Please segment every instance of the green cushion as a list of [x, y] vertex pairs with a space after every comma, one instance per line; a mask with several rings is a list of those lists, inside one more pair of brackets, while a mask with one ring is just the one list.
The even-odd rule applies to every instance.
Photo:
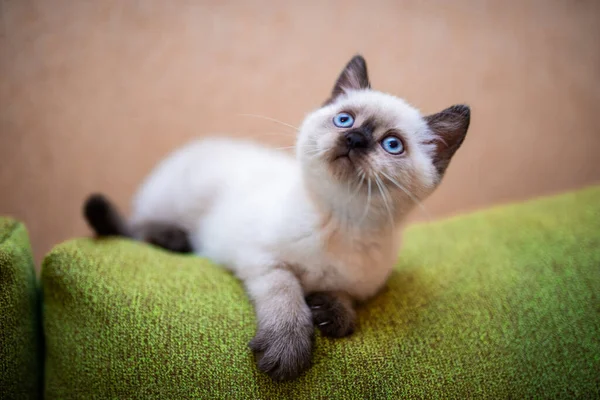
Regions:
[[473, 398], [592, 397], [600, 396], [600, 186], [565, 195], [506, 206], [408, 229], [399, 263], [384, 291], [358, 311], [358, 330], [349, 338], [332, 340], [317, 335], [312, 369], [294, 382], [275, 383], [256, 369], [248, 344], [256, 329], [252, 307], [239, 283], [232, 275], [203, 259], [169, 253], [141, 243], [115, 239], [74, 239], [55, 248], [43, 264], [44, 324], [47, 339], [46, 394], [50, 398], [180, 398], [301, 399], [435, 397]]
[[38, 288], [28, 235], [24, 226], [13, 219], [0, 217], [0, 398], [13, 399], [27, 399], [40, 398], [42, 391], [42, 371], [43, 365], [41, 324]]

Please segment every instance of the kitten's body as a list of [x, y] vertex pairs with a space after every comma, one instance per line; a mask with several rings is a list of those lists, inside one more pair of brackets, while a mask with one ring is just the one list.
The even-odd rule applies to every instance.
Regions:
[[258, 322], [257, 334], [250, 344], [258, 359], [258, 368], [277, 379], [294, 378], [310, 365], [313, 325], [317, 325], [325, 335], [339, 337], [353, 333], [355, 316], [353, 302], [369, 299], [383, 286], [393, 267], [399, 248], [398, 230], [404, 217], [421, 200], [427, 197], [439, 183], [451, 158], [465, 137], [469, 122], [469, 108], [457, 105], [426, 118], [400, 98], [371, 90], [364, 60], [358, 56], [351, 60], [340, 76], [327, 103], [307, 116], [299, 130], [295, 157], [246, 142], [223, 139], [207, 139], [194, 142], [173, 153], [152, 172], [136, 196], [131, 219], [126, 223], [103, 197], [92, 197], [86, 204], [86, 218], [99, 235], [120, 234], [147, 241], [175, 251], [194, 251], [232, 270], [243, 282], [255, 306]]
[[[361, 217], [360, 213], [344, 221], [322, 212], [307, 190], [299, 162], [289, 155], [247, 142], [224, 139], [205, 139], [192, 143], [177, 151], [161, 163], [142, 186], [135, 199], [131, 221], [139, 239], [143, 239], [144, 225], [149, 222], [164, 222], [180, 226], [190, 234], [190, 241], [194, 251], [230, 269], [242, 280], [263, 275], [274, 267], [287, 269], [295, 273], [306, 293], [328, 290], [343, 291], [358, 299], [368, 298], [381, 287], [392, 268], [398, 244], [389, 233], [389, 225], [379, 229], [361, 229], [355, 225]], [[361, 207], [355, 207], [359, 213], [366, 212], [363, 201]]]

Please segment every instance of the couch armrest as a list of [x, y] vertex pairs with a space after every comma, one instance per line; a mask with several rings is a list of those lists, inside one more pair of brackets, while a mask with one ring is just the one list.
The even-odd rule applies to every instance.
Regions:
[[49, 398], [241, 398], [245, 399], [314, 398], [339, 399], [404, 398], [597, 398], [600, 385], [600, 186], [559, 196], [495, 208], [443, 221], [408, 228], [398, 264], [384, 291], [358, 310], [358, 327], [351, 337], [333, 340], [317, 334], [312, 368], [294, 382], [275, 383], [257, 370], [248, 343], [256, 329], [253, 310], [240, 283], [228, 272], [199, 257], [169, 253], [145, 244], [121, 239], [76, 239], [55, 247], [43, 264], [44, 324], [47, 339], [46, 394]]
[[43, 350], [38, 287], [28, 235], [24, 225], [12, 219], [0, 217], [0, 393], [0, 397], [9, 399], [36, 399], [41, 397], [42, 389]]

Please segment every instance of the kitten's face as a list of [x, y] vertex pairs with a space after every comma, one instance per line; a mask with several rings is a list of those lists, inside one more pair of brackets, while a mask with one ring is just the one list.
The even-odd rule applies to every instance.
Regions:
[[340, 75], [328, 102], [305, 119], [300, 130], [297, 146], [297, 155], [315, 190], [326, 196], [335, 196], [334, 188], [343, 189], [340, 193], [348, 194], [348, 187], [352, 191], [370, 191], [375, 195], [387, 196], [392, 209], [407, 208], [398, 205], [412, 195], [418, 199], [424, 199], [438, 184], [452, 156], [463, 140], [469, 124], [469, 108], [465, 106], [455, 106], [425, 118], [414, 108], [399, 98], [370, 89], [365, 62], [361, 56], [353, 58]]

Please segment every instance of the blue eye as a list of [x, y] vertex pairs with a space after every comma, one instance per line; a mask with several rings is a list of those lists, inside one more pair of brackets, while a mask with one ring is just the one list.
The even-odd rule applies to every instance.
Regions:
[[353, 126], [354, 120], [353, 116], [348, 113], [343, 112], [338, 114], [334, 117], [333, 122], [336, 127], [343, 128], [348, 128]]
[[404, 151], [404, 146], [401, 140], [398, 138], [394, 136], [388, 136], [381, 141], [381, 145], [385, 151], [391, 154], [397, 155], [403, 153]]

